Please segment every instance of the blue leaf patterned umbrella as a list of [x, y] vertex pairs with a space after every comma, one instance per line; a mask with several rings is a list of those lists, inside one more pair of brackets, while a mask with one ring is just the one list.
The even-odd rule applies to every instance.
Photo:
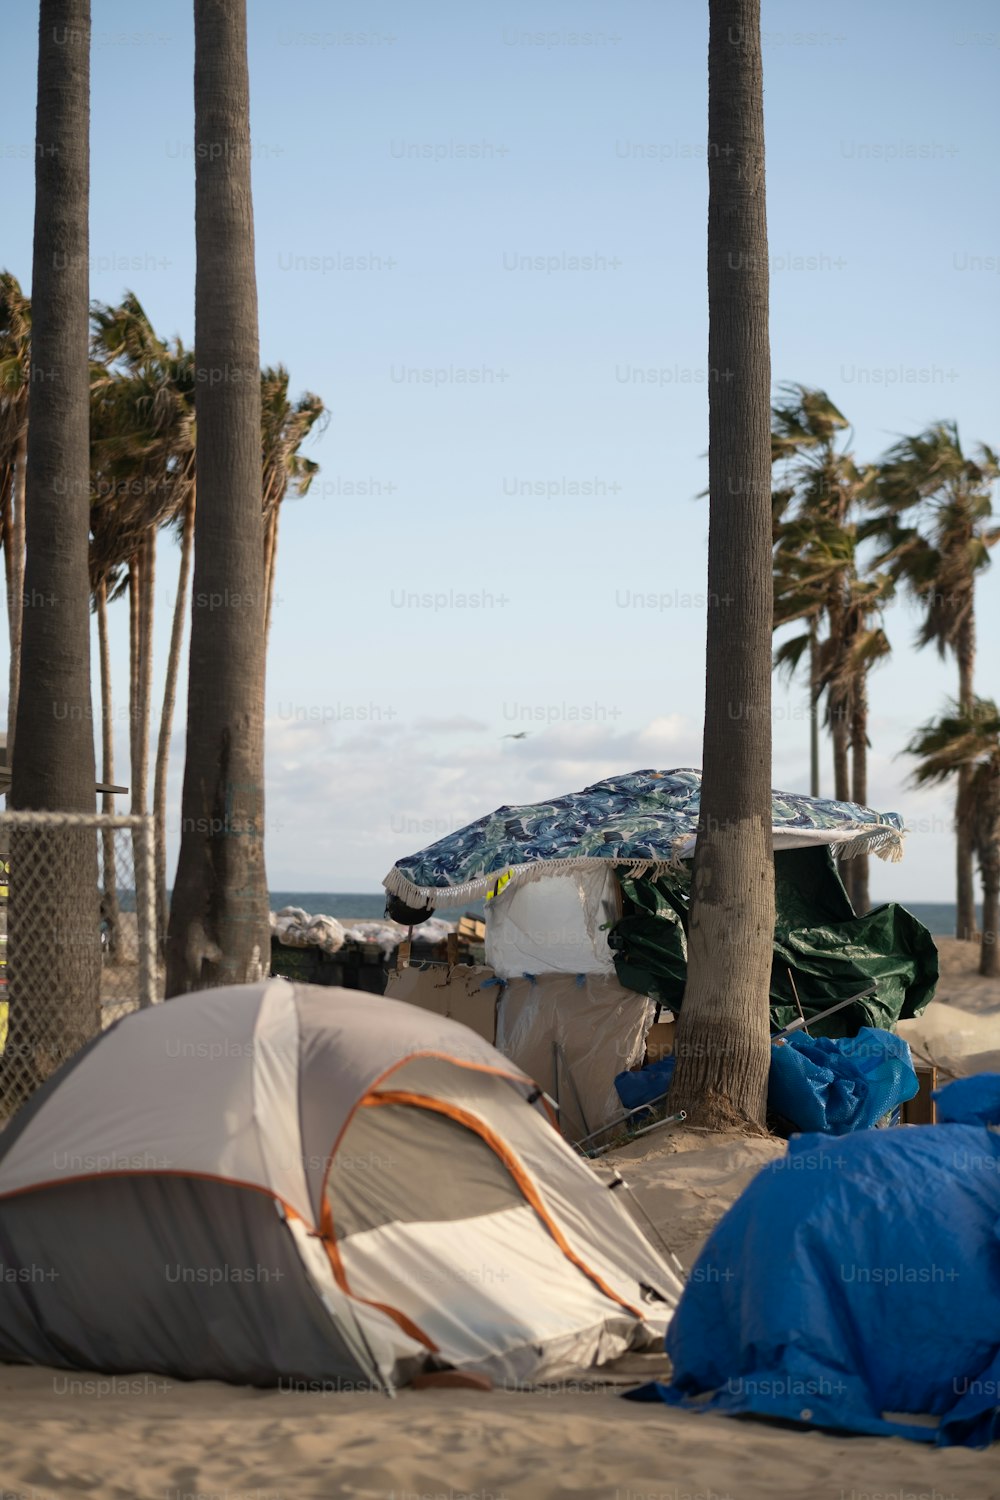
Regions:
[[[610, 778], [551, 801], [517, 807], [504, 806], [414, 854], [398, 860], [383, 882], [387, 891], [411, 906], [449, 906], [483, 896], [504, 876], [514, 881], [611, 862], [642, 872], [673, 865], [693, 853], [699, 813], [701, 773], [691, 768], [665, 771], [645, 770]], [[856, 804], [775, 791], [771, 802], [774, 849], [826, 843], [841, 857], [872, 851], [883, 859], [898, 860], [902, 854], [903, 825], [899, 813], [882, 814]]]

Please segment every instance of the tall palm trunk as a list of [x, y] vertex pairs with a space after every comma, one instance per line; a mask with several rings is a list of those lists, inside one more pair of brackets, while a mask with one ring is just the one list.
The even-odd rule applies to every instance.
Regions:
[[[10, 801], [15, 808], [94, 812], [95, 768], [90, 676], [89, 479], [89, 0], [40, 0], [31, 348], [32, 388], [25, 485], [26, 546], [16, 753]], [[3, 1066], [5, 1087], [24, 1089], [45, 1076], [98, 1031], [100, 1023], [100, 962], [97, 847], [93, 832], [16, 830], [12, 838], [9, 920], [10, 1014]]]
[[809, 621], [809, 674], [810, 696], [810, 795], [816, 798], [820, 797], [820, 746], [819, 723], [819, 651], [818, 626], [815, 618]]
[[269, 643], [273, 606], [277, 553], [278, 523], [280, 506], [275, 505], [267, 522], [265, 567], [265, 609], [264, 632], [265, 646]]
[[[961, 766], [958, 771], [956, 801], [956, 935], [959, 939], [975, 940], [978, 935], [973, 866], [974, 845], [970, 820], [970, 789], [973, 770], [968, 766]], [[963, 713], [971, 713], [974, 708], [974, 673], [976, 646], [974, 618], [970, 611], [960, 632], [956, 645], [956, 653], [959, 671], [959, 705]]]
[[982, 976], [993, 978], [1000, 976], [1000, 893], [1000, 841], [994, 840], [979, 862], [983, 887], [983, 924], [979, 971]]
[[848, 701], [844, 693], [831, 688], [829, 696], [830, 730], [833, 750], [834, 798], [841, 801], [851, 801], [850, 757], [851, 731]]
[[168, 929], [167, 994], [250, 979], [268, 968], [269, 942], [263, 835], [263, 554], [260, 375], [251, 188], [246, 0], [195, 0], [196, 324], [195, 332], [197, 505], [181, 845]]
[[[100, 669], [102, 741], [102, 781], [109, 786], [114, 783], [114, 736], [110, 654], [107, 614], [107, 580], [102, 577], [96, 586], [96, 610], [98, 626]], [[115, 834], [113, 829], [103, 829], [102, 835], [103, 879], [102, 911], [108, 926], [108, 957], [113, 960], [120, 956], [120, 934], [121, 928], [117, 881]], [[115, 813], [114, 794], [106, 791], [102, 795], [102, 812], [109, 815]]]
[[730, 1121], [764, 1125], [769, 1063], [769, 983], [773, 946], [775, 903], [771, 826], [771, 645], [773, 617], [768, 276], [759, 0], [710, 0], [708, 285], [709, 293], [709, 567], [705, 726], [701, 807], [692, 881], [688, 978], [681, 1014], [671, 1103], [703, 1126]]
[[[862, 672], [853, 685], [853, 706], [851, 722], [852, 800], [862, 806], [867, 806], [868, 793], [867, 786], [868, 703], [865, 678]], [[847, 861], [848, 889], [851, 901], [858, 916], [863, 915], [870, 909], [869, 858], [866, 853]]]
[[131, 811], [137, 811], [136, 801], [137, 793], [136, 789], [139, 776], [139, 724], [141, 716], [141, 680], [140, 663], [141, 641], [141, 599], [142, 573], [141, 552], [137, 552], [129, 559], [128, 568], [129, 630], [129, 771], [132, 796]]
[[132, 770], [132, 812], [145, 814], [148, 810], [148, 788], [153, 658], [153, 627], [155, 596], [156, 532], [151, 526], [143, 538], [140, 554], [140, 588], [137, 603], [136, 711], [135, 715], [136, 757]]
[[179, 571], [156, 756], [153, 801], [156, 836], [157, 916], [158, 941], [162, 949], [166, 939], [167, 909], [165, 826], [166, 816], [166, 794], [169, 753], [184, 626], [185, 612], [191, 567], [195, 521], [195, 492], [193, 487], [185, 505]]
[[10, 563], [7, 577], [8, 593], [10, 653], [7, 734], [7, 750], [8, 764], [12, 764], [20, 683], [25, 554], [25, 501], [27, 450], [27, 430], [25, 426], [17, 441], [9, 505], [9, 532], [5, 542], [10, 548]]

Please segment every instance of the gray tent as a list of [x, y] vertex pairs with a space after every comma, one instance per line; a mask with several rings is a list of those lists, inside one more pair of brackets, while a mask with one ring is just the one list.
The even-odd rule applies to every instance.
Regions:
[[117, 1372], [143, 1371], [264, 1385], [294, 1381], [325, 1388], [392, 1387], [424, 1368], [459, 1368], [511, 1384], [558, 1376], [634, 1348], [659, 1345], [681, 1289], [675, 1276], [606, 1188], [552, 1128], [540, 1090], [486, 1042], [458, 1023], [391, 999], [272, 981], [183, 996], [122, 1019], [48, 1082], [0, 1136], [0, 1360]]

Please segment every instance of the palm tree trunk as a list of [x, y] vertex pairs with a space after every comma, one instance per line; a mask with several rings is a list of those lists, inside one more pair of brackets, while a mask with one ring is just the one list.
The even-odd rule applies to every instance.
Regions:
[[820, 797], [820, 747], [819, 724], [819, 653], [818, 628], [815, 619], [811, 619], [809, 625], [809, 674], [810, 696], [810, 795], [816, 798]]
[[983, 977], [995, 978], [1000, 976], [1000, 909], [1000, 842], [993, 842], [987, 858], [981, 861], [981, 874], [983, 886], [983, 924], [979, 972]]
[[[96, 607], [99, 643], [102, 733], [102, 781], [109, 785], [114, 783], [114, 741], [110, 654], [107, 614], [107, 580], [102, 577], [96, 588]], [[120, 955], [120, 910], [118, 897], [115, 836], [114, 829], [103, 829], [102, 834], [103, 874], [102, 888], [103, 892], [102, 911], [108, 926], [108, 959], [114, 962]], [[108, 816], [115, 812], [113, 793], [103, 792], [102, 797], [102, 812]]]
[[130, 674], [129, 697], [129, 755], [131, 798], [131, 812], [141, 810], [136, 807], [137, 787], [140, 781], [139, 760], [139, 735], [141, 683], [140, 664], [141, 638], [141, 553], [136, 553], [129, 559], [128, 571], [129, 625], [129, 656]]
[[9, 540], [11, 555], [8, 579], [9, 596], [10, 644], [9, 684], [7, 734], [7, 755], [8, 765], [12, 764], [20, 681], [25, 555], [25, 497], [27, 454], [27, 426], [18, 437], [10, 499], [10, 523]]
[[[973, 942], [978, 936], [974, 878], [974, 844], [968, 816], [965, 810], [969, 808], [972, 767], [959, 767], [956, 805], [956, 937]], [[959, 634], [956, 651], [959, 673], [959, 704], [964, 714], [971, 714], [974, 709], [974, 671], [976, 651], [975, 621], [971, 611]]]
[[[3, 548], [6, 598], [9, 638], [12, 643], [14, 634], [15, 598], [13, 576], [13, 505], [14, 469], [11, 465], [0, 470], [0, 503], [2, 507], [2, 520], [0, 524], [0, 542]], [[8, 691], [8, 722], [15, 702]], [[13, 671], [13, 650], [10, 667]]]
[[278, 531], [280, 505], [275, 505], [267, 522], [265, 576], [266, 601], [264, 635], [266, 646], [269, 641], [273, 607]]
[[136, 762], [133, 769], [132, 812], [145, 814], [148, 810], [148, 785], [153, 661], [153, 629], [155, 598], [156, 531], [151, 527], [147, 532], [141, 545], [141, 587], [138, 600], [138, 632], [136, 743]]
[[196, 514], [186, 749], [180, 851], [168, 929], [167, 994], [246, 981], [266, 971], [270, 946], [264, 853], [263, 739], [264, 651], [262, 616], [264, 545], [262, 508], [260, 372], [251, 185], [246, 0], [195, 0], [196, 327], [195, 331], [198, 504]]
[[[10, 803], [14, 808], [95, 812], [95, 763], [90, 674], [89, 477], [89, 0], [40, 0], [35, 166], [36, 185], [32, 277], [31, 369], [35, 376], [28, 429], [25, 495], [26, 539], [17, 738]], [[98, 1032], [100, 1025], [100, 969], [98, 853], [94, 832], [82, 829], [44, 834], [23, 829], [12, 834], [9, 918], [9, 1032], [3, 1058], [3, 1086], [17, 1098]]]
[[701, 807], [692, 881], [687, 984], [680, 1019], [670, 1108], [687, 1110], [693, 1124], [713, 1126], [727, 1121], [764, 1127], [770, 1054], [769, 993], [775, 918], [771, 796], [771, 650], [773, 618], [768, 271], [759, 0], [710, 0], [708, 285], [709, 297], [709, 483], [710, 505], [706, 699]]
[[[851, 746], [853, 781], [852, 800], [862, 806], [867, 806], [867, 739], [868, 717], [867, 685], [863, 673], [854, 684], [851, 726]], [[869, 871], [869, 856], [863, 853], [847, 862], [850, 879], [849, 894], [856, 913], [860, 916], [870, 910]]]
[[835, 800], [844, 801], [851, 801], [850, 766], [850, 724], [847, 701], [842, 693], [834, 693], [831, 689], [829, 700], [830, 728], [833, 751], [834, 789]]
[[153, 803], [156, 835], [157, 895], [157, 933], [161, 952], [166, 940], [167, 908], [165, 823], [167, 778], [170, 743], [184, 628], [185, 610], [190, 576], [195, 524], [195, 492], [193, 486], [185, 507], [180, 562], [155, 766]]

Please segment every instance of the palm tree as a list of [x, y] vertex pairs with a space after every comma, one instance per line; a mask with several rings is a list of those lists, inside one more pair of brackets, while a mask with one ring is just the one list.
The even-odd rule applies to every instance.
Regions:
[[709, 295], [709, 596], [702, 799], [692, 881], [688, 980], [679, 1028], [671, 1107], [685, 1110], [697, 1125], [733, 1122], [764, 1127], [770, 1054], [768, 997], [775, 915], [771, 820], [771, 640], [772, 636], [770, 386], [760, 0], [710, 0], [708, 285]]
[[[868, 674], [874, 666], [888, 657], [892, 649], [882, 624], [882, 613], [893, 592], [893, 581], [887, 573], [877, 573], [867, 577], [853, 576], [843, 613], [840, 641], [829, 643], [829, 677], [821, 662], [820, 682], [849, 721], [851, 768], [850, 800], [865, 807], [868, 801], [867, 775], [868, 729]], [[865, 853], [853, 857], [844, 867], [845, 884], [855, 910], [860, 916], [870, 910], [869, 856]]]
[[20, 644], [24, 579], [25, 515], [24, 507], [27, 451], [28, 408], [30, 385], [30, 300], [24, 295], [16, 278], [8, 271], [0, 272], [0, 522], [5, 565], [10, 653], [7, 731], [7, 760], [13, 756], [21, 656]]
[[[88, 549], [89, 497], [88, 225], [90, 0], [40, 0], [31, 345], [32, 397], [27, 441], [25, 495], [26, 543], [16, 755], [13, 760], [10, 802], [15, 808], [94, 812], [95, 767], [91, 704]], [[92, 831], [64, 830], [57, 856], [44, 859], [37, 831], [16, 830], [12, 838], [9, 922], [11, 997], [4, 1070], [8, 1087], [30, 1087], [98, 1031], [100, 1023], [100, 964], [97, 851]]]
[[924, 725], [906, 749], [921, 762], [911, 778], [916, 785], [937, 785], [954, 777], [960, 786], [957, 816], [966, 822], [979, 863], [984, 893], [980, 974], [991, 978], [1000, 974], [1000, 748], [1000, 710], [994, 701], [974, 697], [970, 707], [954, 701], [943, 716]]
[[[890, 653], [889, 641], [881, 624], [881, 613], [894, 588], [888, 572], [860, 574], [858, 549], [867, 532], [857, 519], [858, 506], [873, 493], [875, 466], [859, 466], [849, 450], [850, 425], [823, 390], [787, 384], [772, 412], [772, 457], [784, 466], [784, 484], [773, 493], [775, 628], [795, 622], [805, 623], [806, 631], [785, 639], [775, 652], [775, 667], [792, 673], [807, 656], [813, 724], [819, 699], [826, 693], [826, 719], [832, 739], [835, 798], [867, 803], [868, 706], [867, 673]], [[862, 854], [845, 866], [845, 881], [856, 911], [869, 909], [868, 857]], [[812, 794], [819, 795], [818, 776], [812, 775]], [[847, 433], [845, 446], [837, 441]]]
[[149, 746], [152, 706], [153, 636], [157, 529], [182, 516], [194, 484], [193, 361], [178, 340], [171, 347], [157, 336], [136, 296], [129, 291], [118, 306], [96, 304], [92, 312], [95, 373], [92, 389], [92, 454], [95, 500], [92, 522], [96, 550], [105, 563], [126, 564], [130, 609], [130, 731], [132, 812], [147, 811]]
[[154, 818], [156, 833], [156, 889], [158, 942], [162, 951], [165, 945], [168, 919], [166, 860], [166, 796], [169, 753], [179, 674], [185, 615], [192, 561], [195, 526], [196, 495], [193, 470], [190, 485], [180, 522], [181, 553], [164, 688], [154, 773]]
[[196, 322], [195, 334], [198, 504], [196, 510], [186, 748], [180, 852], [167, 931], [167, 994], [251, 979], [266, 965], [269, 946], [267, 891], [263, 848], [264, 544], [262, 515], [260, 378], [251, 186], [246, 0], [195, 0]]
[[[974, 673], [976, 653], [975, 591], [977, 575], [990, 564], [990, 550], [1000, 538], [1000, 527], [992, 525], [992, 488], [1000, 472], [1000, 459], [984, 444], [967, 458], [962, 448], [956, 423], [941, 421], [916, 436], [901, 438], [880, 464], [874, 497], [880, 512], [868, 529], [885, 543], [880, 560], [922, 606], [924, 616], [916, 639], [919, 648], [933, 643], [942, 657], [954, 653], [959, 675], [957, 702], [969, 714], [974, 700]], [[968, 816], [970, 768], [962, 768], [958, 774], [956, 831], [957, 937], [976, 937], [972, 828]]]
[[[794, 671], [807, 646], [812, 720], [824, 685], [827, 689], [827, 716], [834, 756], [834, 796], [843, 801], [851, 798], [849, 762], [851, 716], [837, 667], [853, 580], [856, 574], [854, 511], [873, 483], [874, 469], [859, 467], [850, 452], [850, 424], [824, 391], [792, 383], [782, 386], [772, 411], [771, 447], [774, 464], [783, 466], [784, 487], [775, 493], [775, 628], [798, 618], [807, 621], [807, 636], [779, 648], [775, 663]], [[824, 653], [820, 632], [825, 622], [828, 642]], [[819, 795], [818, 777], [813, 776], [812, 795]], [[843, 434], [848, 435], [845, 447], [838, 444]]]
[[276, 569], [278, 524], [281, 505], [288, 491], [302, 497], [307, 492], [319, 466], [316, 462], [301, 455], [298, 450], [313, 428], [327, 415], [321, 399], [312, 393], [306, 393], [293, 404], [288, 399], [288, 373], [284, 366], [265, 367], [261, 373], [262, 429], [262, 481], [264, 528], [265, 612], [265, 642], [269, 641]]

